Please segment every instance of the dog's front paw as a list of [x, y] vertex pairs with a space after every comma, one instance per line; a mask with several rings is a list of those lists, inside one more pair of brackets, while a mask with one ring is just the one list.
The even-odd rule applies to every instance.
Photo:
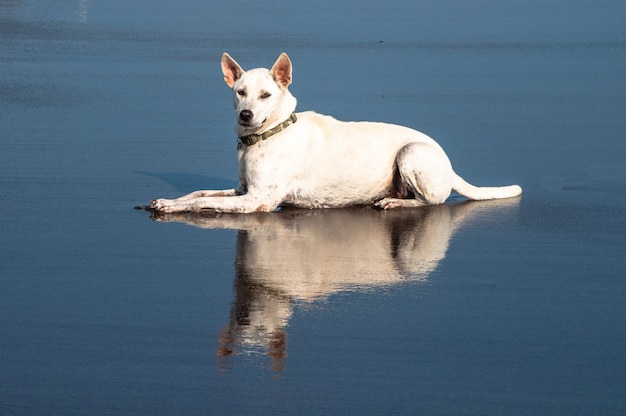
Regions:
[[148, 210], [156, 212], [171, 212], [170, 208], [171, 206], [171, 200], [163, 199], [156, 199], [151, 201], [151, 205], [148, 208]]
[[151, 201], [151, 206], [147, 209], [154, 212], [169, 213], [180, 213], [185, 212], [196, 211], [195, 206], [185, 201], [172, 200], [168, 199], [157, 199]]

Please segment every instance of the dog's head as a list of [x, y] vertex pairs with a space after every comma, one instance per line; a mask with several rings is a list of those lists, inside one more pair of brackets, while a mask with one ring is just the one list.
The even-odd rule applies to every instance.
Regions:
[[281, 54], [271, 69], [259, 68], [246, 71], [228, 54], [224, 53], [222, 57], [221, 64], [225, 82], [233, 91], [233, 97], [237, 120], [236, 130], [239, 136], [250, 134], [261, 133], [284, 121], [295, 110], [296, 100], [287, 89], [292, 80], [292, 65], [286, 53]]

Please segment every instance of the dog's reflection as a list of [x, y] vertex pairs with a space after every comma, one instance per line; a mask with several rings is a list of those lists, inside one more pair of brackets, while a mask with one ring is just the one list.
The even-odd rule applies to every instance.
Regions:
[[342, 290], [354, 290], [391, 285], [407, 280], [424, 281], [444, 257], [451, 237], [459, 227], [482, 212], [486, 214], [495, 209], [516, 205], [518, 200], [467, 202], [451, 205], [428, 206], [417, 209], [378, 211], [369, 207], [319, 210], [282, 210], [278, 212], [238, 215], [203, 216], [196, 214], [154, 214], [156, 220], [182, 222], [202, 228], [224, 228], [238, 230], [236, 253], [235, 297], [230, 316], [230, 322], [220, 336], [218, 356], [228, 357], [237, 353], [266, 353], [271, 359], [271, 367], [278, 371], [282, 369], [287, 352], [287, 337], [286, 328], [295, 302], [312, 302]]

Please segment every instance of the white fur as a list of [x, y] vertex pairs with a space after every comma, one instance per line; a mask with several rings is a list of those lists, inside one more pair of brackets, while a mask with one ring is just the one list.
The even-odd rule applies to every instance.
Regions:
[[[212, 191], [197, 191], [174, 200], [160, 199], [152, 201], [151, 209], [163, 212], [198, 212], [205, 211], [244, 213], [275, 210], [280, 204], [305, 208], [325, 208], [372, 204], [384, 209], [444, 203], [453, 190], [470, 199], [477, 200], [517, 197], [523, 191], [516, 185], [497, 187], [476, 187], [468, 183], [455, 173], [445, 152], [434, 140], [422, 133], [406, 127], [376, 122], [341, 122], [331, 117], [310, 112], [297, 113], [297, 121], [279, 133], [250, 146], [241, 143], [238, 150], [240, 187], [236, 189]], [[287, 120], [296, 107], [296, 100], [287, 89], [291, 83], [292, 65], [287, 55], [283, 52], [270, 70], [260, 68], [244, 71], [226, 52], [221, 59], [225, 82], [232, 88], [237, 121], [236, 130], [239, 137], [264, 132]]]

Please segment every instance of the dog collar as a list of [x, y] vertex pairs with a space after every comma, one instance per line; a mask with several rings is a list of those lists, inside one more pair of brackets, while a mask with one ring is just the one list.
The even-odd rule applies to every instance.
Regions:
[[254, 134], [238, 137], [242, 142], [248, 146], [254, 145], [256, 143], [262, 140], [265, 140], [287, 128], [289, 126], [297, 121], [297, 118], [295, 112], [290, 115], [289, 118], [275, 127], [260, 134]]

